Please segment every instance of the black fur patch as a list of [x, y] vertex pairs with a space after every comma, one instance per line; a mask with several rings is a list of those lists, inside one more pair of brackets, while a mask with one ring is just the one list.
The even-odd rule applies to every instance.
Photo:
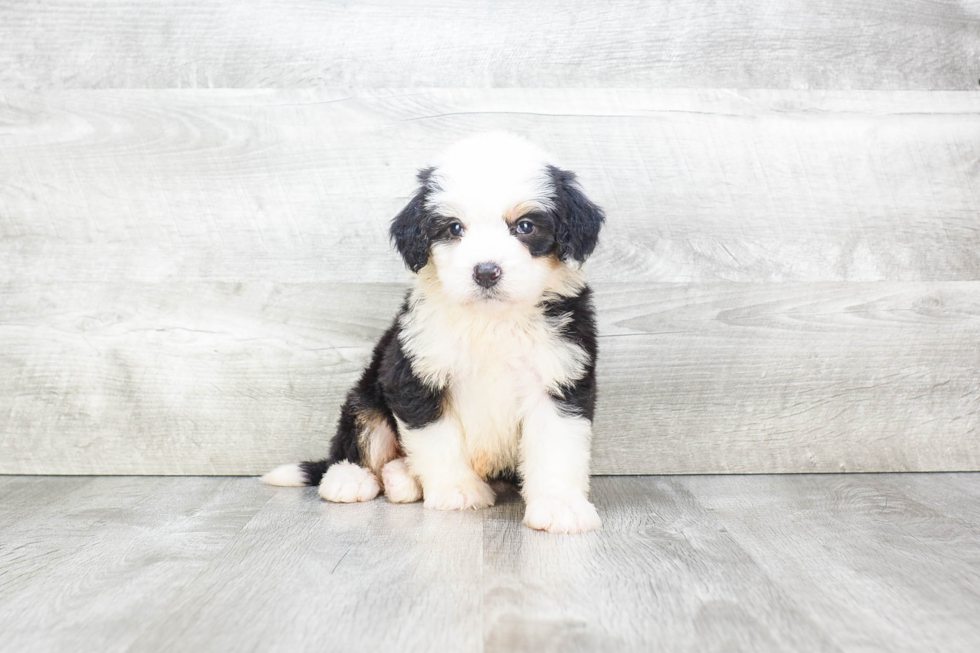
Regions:
[[559, 334], [563, 338], [581, 347], [589, 356], [583, 377], [574, 382], [560, 387], [560, 393], [552, 393], [552, 397], [561, 412], [570, 416], [579, 416], [593, 421], [597, 393], [595, 373], [595, 365], [598, 353], [597, 330], [590, 289], [586, 286], [578, 296], [557, 299], [543, 303], [545, 316], [552, 320], [560, 320], [566, 314], [570, 318]]
[[328, 459], [312, 462], [304, 462], [300, 464], [301, 469], [305, 475], [307, 485], [318, 486], [327, 469], [335, 463], [346, 460], [359, 465], [362, 461], [362, 455], [358, 444], [357, 407], [361, 402], [357, 388], [351, 390], [342, 408], [336, 431], [331, 443]]
[[461, 236], [455, 236], [450, 232], [450, 227], [459, 220], [432, 213], [429, 213], [425, 221], [427, 235], [431, 244], [437, 242], [455, 240], [461, 238]]
[[399, 318], [408, 310], [405, 303], [394, 322], [375, 346], [370, 363], [346, 398], [331, 445], [328, 458], [320, 461], [300, 463], [308, 485], [319, 485], [323, 475], [332, 464], [346, 460], [355, 464], [362, 464], [363, 458], [359, 443], [359, 431], [362, 424], [382, 418], [386, 420], [393, 432], [398, 433], [395, 415], [411, 428], [420, 428], [438, 419], [442, 411], [443, 393], [425, 386], [412, 372], [410, 362], [402, 350], [398, 337], [400, 331]]
[[[431, 388], [415, 375], [411, 367], [411, 362], [402, 349], [397, 337], [391, 340], [385, 351], [380, 376], [380, 383], [384, 391], [385, 398], [392, 413], [411, 429], [419, 429], [441, 418], [444, 395], [444, 391]], [[404, 308], [401, 315], [405, 313]]]
[[[523, 243], [533, 257], [540, 257], [552, 254], [557, 246], [555, 231], [556, 227], [556, 216], [540, 211], [533, 211], [522, 215], [516, 220], [509, 224], [510, 233]], [[517, 225], [525, 220], [533, 225], [532, 233], [524, 234], [517, 232]]]
[[598, 235], [605, 217], [602, 209], [588, 199], [579, 187], [574, 173], [548, 165], [548, 171], [553, 183], [555, 195], [553, 199], [555, 206], [555, 235], [560, 259], [564, 261], [570, 258], [583, 263], [597, 246]]
[[417, 176], [420, 187], [410, 201], [392, 221], [390, 228], [390, 235], [407, 266], [415, 273], [427, 264], [431, 244], [430, 223], [430, 216], [425, 207], [427, 196], [435, 187], [431, 178], [434, 168], [427, 168], [419, 172]]

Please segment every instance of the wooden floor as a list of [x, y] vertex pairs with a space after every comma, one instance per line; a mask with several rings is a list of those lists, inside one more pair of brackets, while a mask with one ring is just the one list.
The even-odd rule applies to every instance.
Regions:
[[269, 488], [252, 478], [188, 477], [0, 477], [0, 628], [3, 651], [587, 651], [978, 651], [980, 643], [980, 473], [953, 474], [635, 477], [596, 477], [593, 496], [606, 525], [602, 532], [585, 536], [549, 536], [521, 526], [522, 503], [514, 493], [501, 496], [496, 507], [480, 512], [442, 513], [377, 501], [351, 506], [324, 504], [311, 489]]

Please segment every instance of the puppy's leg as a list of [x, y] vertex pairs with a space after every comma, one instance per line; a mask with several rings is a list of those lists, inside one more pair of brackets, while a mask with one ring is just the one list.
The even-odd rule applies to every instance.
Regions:
[[[375, 498], [381, 490], [376, 474], [369, 466], [374, 465], [376, 469], [395, 456], [396, 449], [393, 431], [382, 424], [369, 429], [362, 424], [365, 420], [363, 410], [358, 411], [358, 395], [352, 391], [342, 409], [337, 431], [333, 439], [329, 457], [319, 461], [313, 461], [284, 465], [265, 475], [262, 480], [267, 484], [282, 486], [319, 486], [319, 495], [328, 501], [346, 503], [365, 501]], [[362, 444], [366, 448], [367, 456], [362, 449]]]
[[385, 425], [385, 420], [366, 404], [366, 398], [360, 387], [355, 387], [349, 394], [342, 408], [337, 430], [331, 443], [330, 456], [324, 461], [300, 463], [300, 468], [312, 484], [317, 484], [320, 496], [327, 501], [345, 503], [368, 501], [375, 498], [380, 492], [380, 485], [374, 470], [394, 456], [394, 432]]
[[397, 446], [394, 433], [383, 418], [362, 407], [356, 389], [349, 396], [343, 408], [339, 428], [332, 445], [332, 458], [339, 462], [331, 462], [327, 467], [319, 484], [319, 494], [323, 499], [334, 502], [348, 503], [372, 500], [379, 494], [381, 489], [377, 474], [383, 466], [396, 455]]
[[579, 533], [601, 528], [601, 521], [593, 505], [588, 501], [591, 434], [591, 422], [583, 417], [568, 416], [561, 413], [551, 398], [544, 396], [532, 407], [524, 420], [520, 454], [520, 470], [523, 481], [522, 490], [527, 506], [523, 522], [530, 527], [555, 533]]
[[453, 419], [444, 417], [420, 429], [400, 429], [402, 436], [402, 446], [407, 454], [406, 463], [411, 473], [420, 480], [426, 508], [445, 510], [477, 509], [492, 506], [495, 500], [495, 494], [488, 484], [473, 471], [465, 455], [462, 431]]
[[354, 388], [349, 392], [343, 405], [335, 434], [331, 441], [328, 457], [322, 460], [304, 462], [282, 466], [265, 475], [262, 480], [270, 485], [319, 486], [319, 495], [329, 501], [349, 503], [373, 499], [381, 491], [377, 475], [385, 464], [399, 454], [394, 428], [378, 386], [380, 369], [384, 353], [396, 337], [397, 322], [383, 336], [375, 348], [369, 365]]

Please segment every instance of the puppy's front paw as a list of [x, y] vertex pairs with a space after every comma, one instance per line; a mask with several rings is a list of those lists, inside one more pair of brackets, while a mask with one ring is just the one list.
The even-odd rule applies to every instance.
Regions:
[[425, 487], [423, 491], [424, 497], [424, 507], [439, 510], [461, 510], [486, 508], [494, 505], [496, 496], [488, 484], [478, 478], [474, 480], [445, 486]]
[[601, 529], [601, 521], [593, 504], [583, 497], [577, 496], [565, 497], [550, 496], [532, 499], [528, 501], [523, 522], [531, 528], [547, 531], [551, 533], [580, 533]]
[[422, 494], [421, 488], [415, 478], [410, 475], [403, 458], [398, 458], [387, 463], [382, 469], [382, 479], [386, 498], [390, 501], [396, 503], [409, 503], [417, 501], [421, 498]]
[[342, 461], [331, 466], [323, 477], [319, 486], [319, 493], [322, 498], [329, 501], [347, 503], [367, 501], [375, 498], [381, 490], [376, 475], [364, 468], [347, 461]]

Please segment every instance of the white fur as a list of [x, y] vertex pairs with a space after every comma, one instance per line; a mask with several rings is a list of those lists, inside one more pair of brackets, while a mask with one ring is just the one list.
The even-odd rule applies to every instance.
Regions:
[[319, 486], [319, 493], [322, 498], [332, 502], [349, 503], [367, 501], [375, 498], [380, 493], [380, 486], [374, 473], [360, 466], [345, 460], [330, 466], [324, 475]]
[[302, 472], [299, 464], [293, 463], [280, 466], [262, 476], [261, 480], [266, 484], [274, 486], [291, 487], [301, 487], [306, 485], [306, 475]]
[[400, 422], [399, 427], [402, 437], [402, 445], [407, 454], [406, 463], [413, 476], [418, 478], [423, 489], [424, 507], [443, 510], [475, 509], [492, 506], [495, 500], [495, 495], [487, 483], [475, 472], [466, 452], [466, 444], [457, 420], [444, 416], [432, 424], [419, 429], [410, 429]]
[[491, 488], [483, 481], [477, 478], [473, 478], [464, 482], [444, 486], [440, 485], [430, 485], [429, 489], [425, 491], [424, 507], [437, 510], [461, 510], [486, 508], [494, 505], [496, 496]]
[[495, 224], [516, 207], [533, 208], [546, 208], [549, 204], [550, 191], [547, 167], [552, 161], [544, 151], [528, 141], [515, 135], [503, 132], [488, 132], [461, 140], [446, 150], [436, 162], [433, 178], [441, 190], [429, 196], [427, 206], [442, 215], [452, 216], [474, 224]]
[[527, 503], [524, 523], [533, 528], [562, 533], [575, 533], [599, 529], [601, 522], [594, 507], [587, 499], [589, 488], [589, 468], [591, 441], [591, 423], [583, 418], [562, 415], [550, 397], [541, 395], [525, 416], [524, 433], [521, 443], [521, 460], [520, 469], [523, 482], [522, 492]]
[[568, 534], [581, 533], [601, 529], [601, 521], [595, 508], [586, 498], [578, 495], [569, 494], [564, 496], [554, 496], [528, 499], [524, 519], [525, 525], [538, 530], [543, 530], [553, 533]]
[[410, 474], [403, 458], [397, 458], [387, 463], [383, 468], [381, 474], [386, 498], [393, 503], [409, 503], [419, 501], [422, 496], [422, 490], [417, 480]]
[[[511, 372], [533, 375], [533, 386], [555, 390], [560, 385], [581, 377], [587, 357], [580, 347], [558, 337], [565, 321], [548, 322], [538, 304], [505, 305], [494, 311], [485, 311], [455, 302], [447, 296], [438, 278], [430, 279], [423, 268], [409, 298], [411, 311], [402, 318], [400, 339], [403, 349], [412, 359], [413, 372], [433, 387], [441, 389], [453, 378], [456, 385], [468, 373], [482, 373], [494, 368], [508, 375], [507, 383], [512, 385]], [[581, 286], [581, 278], [578, 274], [563, 276], [562, 281], [564, 292], [576, 292]]]
[[[403, 444], [411, 457], [419, 447], [433, 448], [443, 442], [459, 449], [459, 457], [484, 478], [517, 466], [522, 423], [527, 412], [527, 397], [538, 397], [582, 376], [587, 355], [580, 347], [558, 336], [564, 321], [547, 321], [538, 306], [520, 306], [492, 313], [473, 311], [447, 300], [433, 285], [415, 289], [410, 300], [412, 311], [402, 318], [401, 346], [412, 359], [413, 372], [433, 387], [446, 390], [448, 399], [439, 432], [452, 432], [454, 437], [437, 438], [418, 444], [419, 436], [403, 437]], [[423, 463], [414, 463], [410, 458], [409, 464], [420, 477]], [[442, 451], [441, 458], [451, 457]]]
[[[438, 278], [442, 293], [455, 302], [472, 304], [474, 310], [495, 310], [504, 305], [539, 302], [544, 292], [564, 274], [564, 266], [557, 266], [548, 258], [535, 259], [509, 231], [508, 221], [512, 222], [528, 211], [550, 209], [551, 181], [547, 171], [549, 160], [546, 154], [528, 141], [510, 134], [495, 132], [465, 139], [447, 150], [437, 164], [431, 180], [439, 188], [427, 197], [427, 208], [441, 215], [458, 219], [464, 227], [463, 237], [456, 241], [435, 243], [431, 249], [430, 265], [433, 269], [428, 276]], [[486, 262], [494, 262], [503, 270], [492, 299], [472, 279], [473, 266]]]

